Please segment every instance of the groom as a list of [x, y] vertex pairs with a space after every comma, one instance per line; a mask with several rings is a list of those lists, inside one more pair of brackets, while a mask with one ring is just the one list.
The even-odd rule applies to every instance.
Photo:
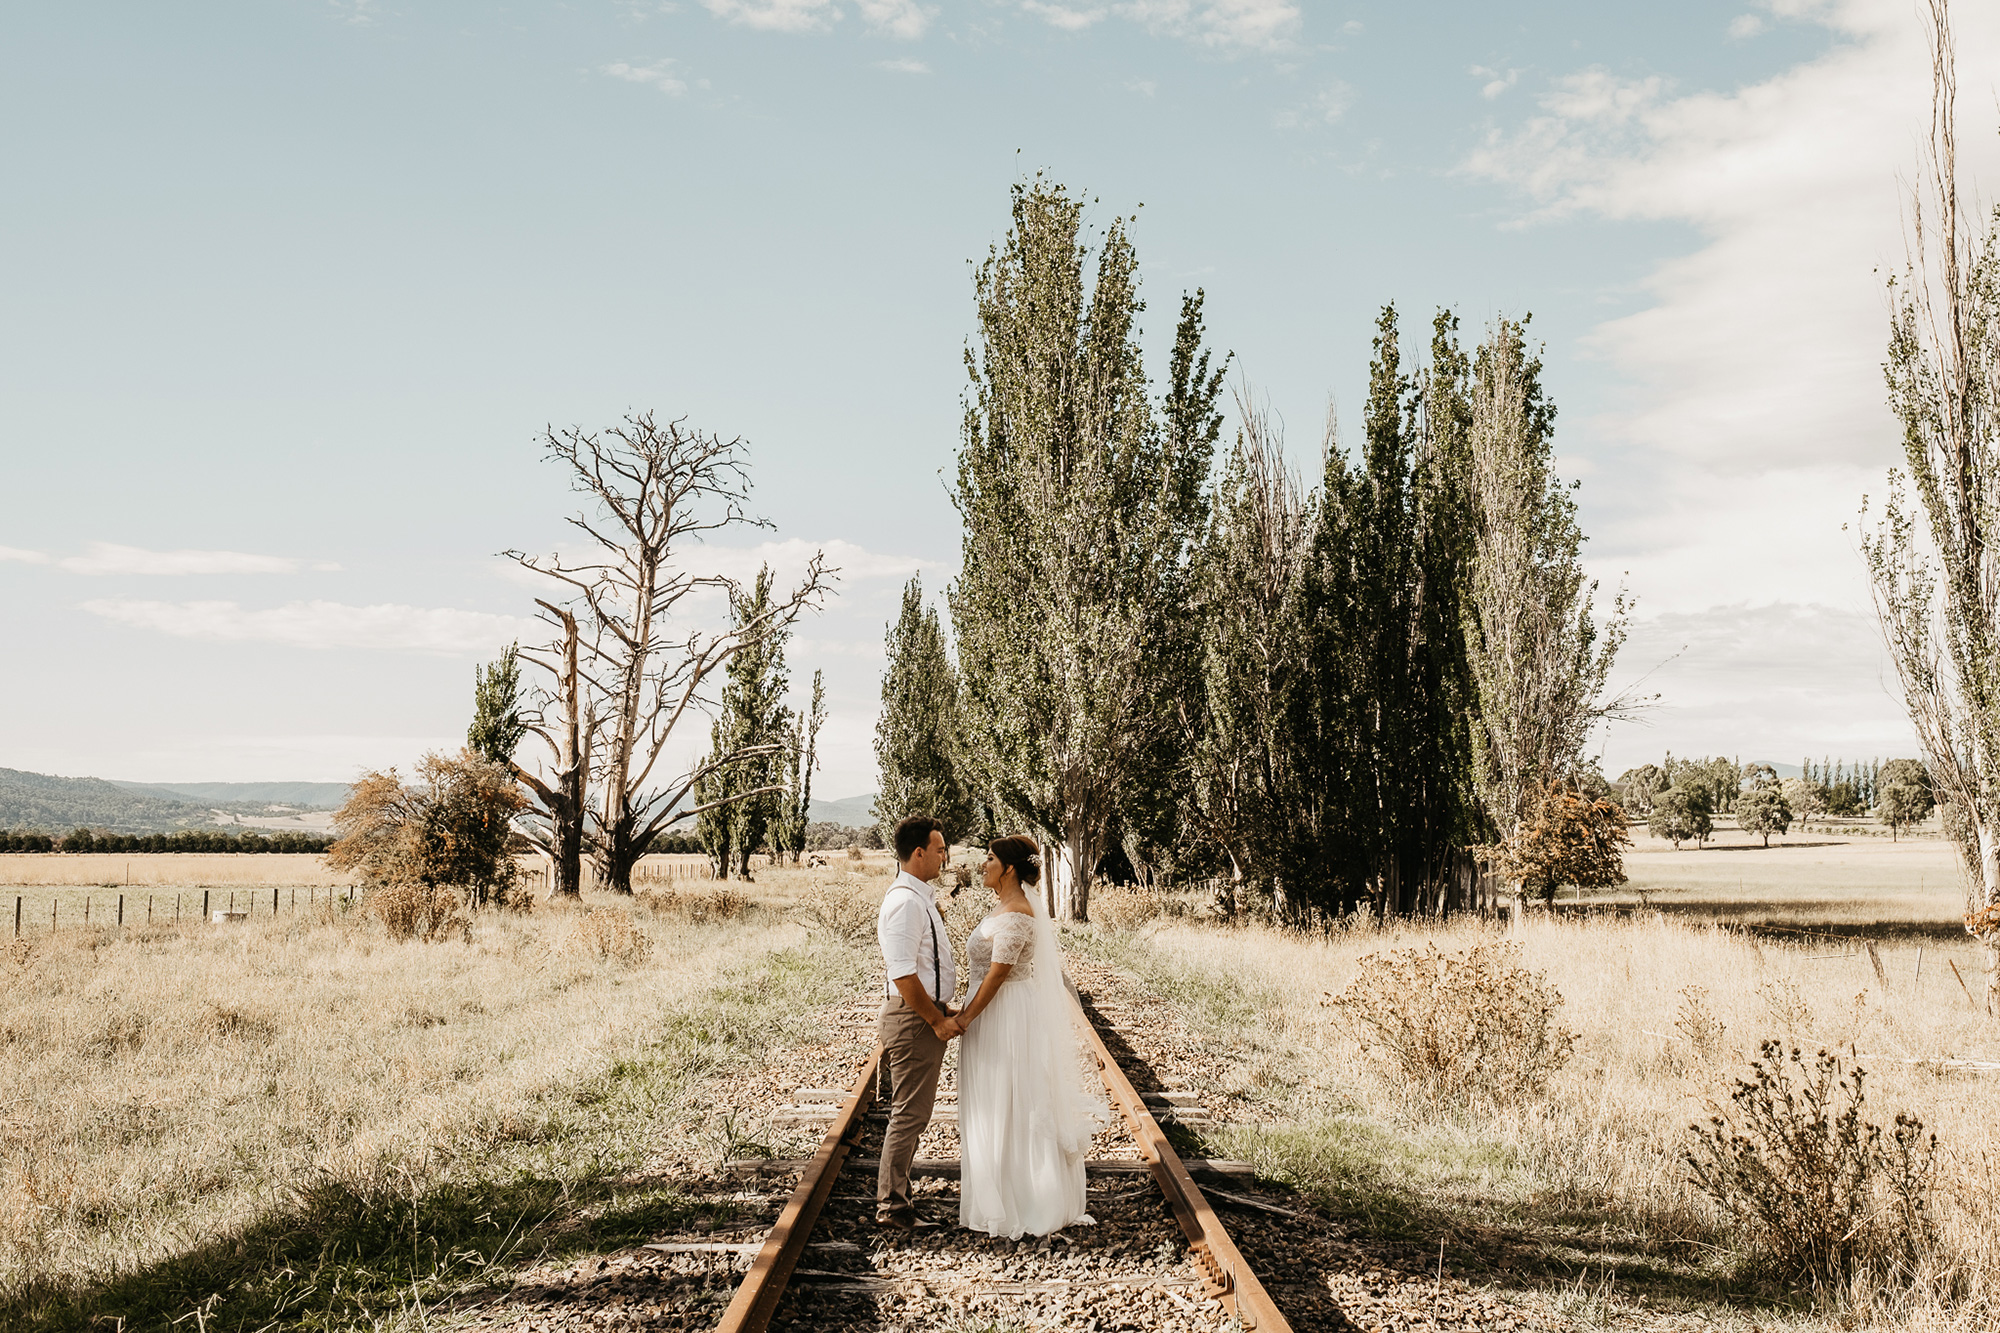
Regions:
[[909, 815], [897, 825], [893, 838], [900, 871], [885, 896], [878, 917], [878, 936], [888, 980], [879, 1034], [893, 1095], [878, 1172], [876, 1224], [887, 1229], [908, 1230], [918, 1225], [910, 1194], [910, 1173], [919, 1138], [931, 1119], [936, 1089], [948, 1041], [961, 1033], [948, 1004], [956, 989], [954, 957], [930, 882], [941, 873], [949, 854], [941, 823], [926, 815]]

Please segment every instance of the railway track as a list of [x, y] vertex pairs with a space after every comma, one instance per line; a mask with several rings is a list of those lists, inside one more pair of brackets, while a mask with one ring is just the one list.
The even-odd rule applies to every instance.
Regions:
[[[1199, 1121], [1198, 1098], [1188, 1092], [1140, 1093], [1120, 1065], [1100, 1028], [1072, 995], [1073, 1015], [1125, 1132], [1119, 1156], [1098, 1149], [1088, 1166], [1089, 1206], [1101, 1225], [1077, 1227], [1051, 1238], [1013, 1242], [956, 1230], [955, 1160], [918, 1161], [919, 1208], [946, 1225], [908, 1238], [860, 1240], [871, 1232], [879, 1117], [873, 1117], [880, 1050], [874, 1051], [848, 1089], [800, 1089], [791, 1114], [809, 1118], [829, 1111], [832, 1118], [814, 1156], [801, 1162], [745, 1163], [745, 1169], [764, 1174], [797, 1170], [799, 1179], [718, 1324], [718, 1333], [759, 1333], [772, 1328], [879, 1328], [876, 1299], [884, 1294], [938, 1298], [968, 1318], [1000, 1301], [1026, 1304], [1079, 1329], [1127, 1327], [1142, 1308], [1148, 1328], [1210, 1329], [1229, 1326], [1265, 1333], [1288, 1333], [1290, 1326], [1195, 1178], [1228, 1175], [1237, 1164], [1182, 1160], [1162, 1128], [1159, 1116]], [[1224, 1191], [1234, 1205], [1285, 1211]], [[940, 1118], [955, 1118], [955, 1105], [941, 1099]]]

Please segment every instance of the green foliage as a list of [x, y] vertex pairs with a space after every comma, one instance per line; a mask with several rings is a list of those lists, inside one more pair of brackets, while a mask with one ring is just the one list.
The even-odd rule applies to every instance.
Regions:
[[1929, 1196], [1937, 1142], [1920, 1121], [1899, 1113], [1888, 1133], [1863, 1118], [1865, 1072], [1822, 1050], [1809, 1059], [1797, 1048], [1766, 1040], [1748, 1078], [1737, 1080], [1730, 1094], [1731, 1109], [1690, 1128], [1694, 1141], [1683, 1156], [1689, 1175], [1730, 1218], [1755, 1257], [1778, 1277], [1833, 1290], [1845, 1285], [1864, 1264], [1875, 1268], [1878, 1280], [1895, 1269], [1910, 1277], [1936, 1232]]
[[1340, 913], [1367, 902], [1391, 913], [1437, 909], [1431, 895], [1457, 852], [1485, 831], [1473, 783], [1470, 717], [1475, 703], [1460, 602], [1473, 552], [1468, 540], [1466, 367], [1449, 315], [1440, 315], [1434, 331], [1432, 368], [1423, 376], [1404, 371], [1394, 306], [1378, 317], [1361, 458], [1352, 463], [1331, 447], [1309, 523], [1309, 549], [1287, 633], [1299, 635], [1301, 666], [1285, 692], [1295, 794], [1286, 822], [1293, 834], [1290, 863], [1313, 868], [1287, 887], [1287, 904]]
[[517, 645], [510, 645], [497, 660], [486, 664], [475, 673], [474, 714], [467, 735], [467, 747], [475, 754], [491, 762], [504, 765], [510, 761], [528, 729], [520, 714], [520, 671]]
[[1785, 834], [1791, 825], [1793, 813], [1781, 786], [1770, 782], [1738, 795], [1735, 804], [1735, 814], [1739, 828], [1748, 833], [1761, 834], [1766, 847], [1771, 833]]
[[1911, 759], [1893, 759], [1880, 766], [1877, 783], [1876, 804], [1878, 815], [1896, 833], [1927, 818], [1937, 803], [1927, 767], [1919, 761]]
[[970, 385], [964, 411], [956, 498], [964, 523], [962, 573], [951, 594], [969, 747], [978, 756], [997, 818], [1039, 833], [1063, 849], [1051, 876], [1060, 916], [1087, 916], [1089, 882], [1121, 811], [1141, 799], [1165, 731], [1188, 701], [1173, 696], [1192, 679], [1178, 661], [1157, 662], [1162, 643], [1173, 643], [1187, 599], [1181, 572], [1206, 520], [1214, 383], [1201, 377], [1199, 301], [1184, 303], [1175, 358], [1186, 370], [1158, 417], [1150, 401], [1138, 341], [1138, 264], [1123, 217], [1106, 227], [1087, 283], [1082, 199], [1039, 178], [1013, 192], [1012, 227], [975, 273], [978, 343], [965, 352]]
[[1682, 842], [1690, 840], [1705, 841], [1713, 830], [1712, 809], [1707, 788], [1697, 786], [1692, 788], [1670, 788], [1656, 795], [1647, 825], [1653, 836], [1672, 841], [1677, 849]]
[[[783, 772], [782, 751], [790, 731], [791, 713], [783, 701], [790, 683], [783, 650], [791, 632], [787, 621], [751, 638], [728, 662], [719, 716], [712, 723], [709, 762], [720, 765], [694, 786], [696, 805], [721, 803], [697, 816], [697, 833], [715, 866], [717, 877], [749, 879], [749, 857], [763, 847], [780, 808], [779, 791]], [[749, 591], [731, 590], [732, 623], [740, 628], [767, 618], [772, 610], [773, 575], [765, 565]]]
[[188, 829], [172, 833], [122, 834], [79, 829], [59, 839], [30, 832], [0, 833], [0, 851], [48, 851], [118, 853], [183, 853], [194, 854], [323, 853], [335, 842], [331, 837], [288, 830], [268, 834], [252, 830]]
[[815, 670], [809, 707], [805, 713], [793, 713], [783, 761], [786, 788], [779, 798], [779, 808], [770, 839], [774, 852], [797, 864], [808, 845], [808, 830], [810, 823], [812, 776], [817, 767], [817, 737], [826, 717], [822, 672]]
[[1624, 638], [1628, 610], [1621, 592], [1603, 626], [1592, 616], [1596, 585], [1584, 574], [1574, 489], [1553, 475], [1551, 438], [1554, 409], [1542, 391], [1540, 359], [1527, 348], [1525, 324], [1501, 319], [1481, 345], [1472, 370], [1469, 484], [1473, 545], [1464, 627], [1479, 716], [1473, 732], [1479, 796], [1492, 826], [1504, 836], [1522, 824], [1551, 783], [1569, 778], [1578, 769], [1588, 729], [1608, 711], [1599, 701], [1609, 669]]
[[975, 832], [975, 800], [968, 774], [961, 720], [960, 688], [937, 611], [924, 603], [920, 579], [914, 576], [904, 588], [899, 619], [887, 627], [886, 664], [881, 686], [882, 710], [877, 722], [874, 743], [880, 786], [874, 813], [886, 841], [896, 822], [913, 813], [929, 814], [943, 822], [947, 841], [963, 841]]
[[1612, 784], [1614, 796], [1627, 811], [1638, 816], [1650, 815], [1654, 795], [1672, 786], [1663, 769], [1656, 765], [1647, 764], [1626, 771]]

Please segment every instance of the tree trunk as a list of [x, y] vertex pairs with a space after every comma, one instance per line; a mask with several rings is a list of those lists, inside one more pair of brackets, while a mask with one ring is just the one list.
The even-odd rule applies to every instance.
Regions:
[[560, 617], [564, 630], [561, 665], [557, 673], [557, 703], [561, 713], [554, 736], [541, 732], [555, 750], [551, 783], [545, 783], [512, 762], [513, 772], [540, 798], [549, 826], [544, 849], [551, 859], [550, 900], [580, 899], [582, 872], [582, 854], [590, 749], [594, 723], [585, 708], [579, 665], [579, 633], [574, 615], [542, 601], [543, 606]]

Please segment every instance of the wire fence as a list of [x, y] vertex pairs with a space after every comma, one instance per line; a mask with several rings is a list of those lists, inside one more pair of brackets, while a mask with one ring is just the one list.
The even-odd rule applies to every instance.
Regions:
[[218, 923], [235, 922], [350, 905], [363, 897], [360, 887], [304, 887], [291, 887], [182, 890], [171, 894], [58, 889], [38, 894], [14, 895], [12, 933], [14, 938], [66, 929], [102, 929], [208, 921]]

